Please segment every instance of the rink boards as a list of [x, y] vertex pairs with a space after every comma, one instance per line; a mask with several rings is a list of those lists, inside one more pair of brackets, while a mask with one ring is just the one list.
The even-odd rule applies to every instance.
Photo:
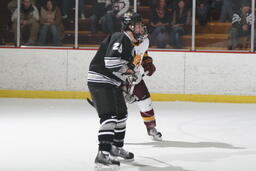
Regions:
[[[205, 52], [190, 52], [162, 51], [152, 50], [148, 54], [153, 57], [157, 69], [153, 77], [144, 77], [152, 96], [153, 100], [162, 101], [185, 101], [220, 102], [256, 102], [256, 70], [255, 66], [256, 60], [256, 55], [253, 53], [227, 53]], [[86, 85], [87, 73], [89, 64], [96, 51], [93, 49], [76, 50], [72, 49], [49, 49], [17, 48], [0, 48], [0, 97], [17, 97], [40, 98], [84, 98], [89, 96], [88, 89]]]

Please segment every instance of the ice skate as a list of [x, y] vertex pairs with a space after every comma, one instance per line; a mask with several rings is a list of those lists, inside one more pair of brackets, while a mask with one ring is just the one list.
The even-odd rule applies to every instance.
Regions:
[[112, 144], [111, 152], [110, 150], [110, 155], [114, 157], [119, 157], [125, 160], [126, 161], [133, 161], [134, 159], [134, 154], [123, 149], [124, 148], [117, 147], [113, 145]]
[[103, 171], [107, 170], [111, 171], [115, 170], [120, 166], [120, 162], [117, 160], [113, 160], [115, 159], [110, 158], [109, 154], [104, 154], [104, 152], [100, 151], [99, 151], [95, 159], [95, 170], [99, 171], [101, 170], [105, 170]]
[[162, 141], [162, 136], [161, 132], [158, 132], [156, 128], [148, 128], [147, 131], [148, 131], [148, 135], [152, 137], [153, 140], [158, 141]]

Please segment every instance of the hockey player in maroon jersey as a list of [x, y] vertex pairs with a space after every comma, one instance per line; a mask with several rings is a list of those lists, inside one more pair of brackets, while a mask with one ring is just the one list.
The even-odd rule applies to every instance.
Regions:
[[[154, 110], [152, 104], [151, 97], [150, 99], [150, 94], [144, 80], [141, 80], [139, 84], [135, 85], [133, 93], [137, 98], [137, 100], [136, 100], [140, 110], [140, 113], [146, 127], [148, 135], [151, 136], [152, 136], [153, 140], [160, 141], [162, 141], [162, 135], [156, 128], [156, 122]], [[156, 69], [153, 63], [153, 61], [151, 57], [146, 53], [145, 53], [142, 60], [142, 64], [141, 64], [147, 76], [151, 76], [155, 71]]]
[[[137, 79], [132, 92], [129, 92], [136, 97], [132, 100], [136, 100], [140, 110], [140, 113], [146, 127], [148, 135], [152, 137], [154, 139], [152, 140], [161, 141], [162, 139], [162, 135], [156, 128], [156, 123], [155, 116], [149, 91], [144, 81], [142, 76], [140, 76], [141, 80]], [[136, 72], [138, 72], [142, 75], [150, 76], [154, 73], [156, 69], [154, 64], [153, 63], [153, 58], [149, 56], [147, 51], [149, 47], [149, 42], [147, 30], [145, 26], [142, 26], [140, 37], [139, 41], [140, 41], [135, 48], [135, 52], [139, 59], [141, 59], [140, 64], [137, 70], [141, 70]]]

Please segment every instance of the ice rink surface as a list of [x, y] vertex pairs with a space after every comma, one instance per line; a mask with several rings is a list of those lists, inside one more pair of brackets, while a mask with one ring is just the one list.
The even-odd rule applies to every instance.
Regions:
[[[125, 143], [125, 148], [135, 154], [135, 161], [130, 163], [121, 163], [120, 171], [256, 171], [256, 104], [231, 104], [209, 103], [171, 102], [153, 102], [157, 120], [157, 127], [163, 134], [163, 142], [154, 142], [148, 137], [136, 104], [128, 105], [129, 113], [127, 124], [127, 133]], [[12, 99], [0, 98], [0, 171], [94, 171], [94, 161], [97, 151], [97, 133], [99, 125], [96, 111], [84, 100], [60, 100], [18, 99]]]

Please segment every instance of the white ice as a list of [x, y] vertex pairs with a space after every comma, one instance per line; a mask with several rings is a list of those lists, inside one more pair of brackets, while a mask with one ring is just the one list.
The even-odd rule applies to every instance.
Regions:
[[[154, 142], [148, 137], [136, 104], [128, 105], [129, 113], [129, 117], [127, 123], [127, 131], [125, 148], [135, 154], [135, 161], [130, 163], [121, 163], [120, 171], [256, 171], [256, 138], [255, 134], [256, 126], [256, 104], [231, 104], [176, 102], [154, 102], [154, 106], [157, 120], [157, 127], [163, 134], [163, 142]], [[0, 171], [94, 171], [94, 161], [97, 151], [97, 133], [99, 125], [99, 121], [95, 110], [84, 100], [16, 99], [10, 99], [2, 98], [0, 101]]]

